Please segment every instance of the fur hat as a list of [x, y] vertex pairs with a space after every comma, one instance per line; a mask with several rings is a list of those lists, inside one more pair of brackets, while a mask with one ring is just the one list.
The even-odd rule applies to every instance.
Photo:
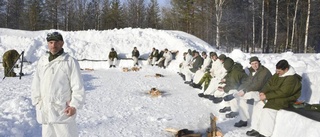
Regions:
[[219, 55], [218, 59], [219, 57], [219, 59], [224, 61], [226, 59], [226, 55], [224, 54], [220, 54], [222, 55]]
[[261, 61], [257, 58], [259, 57], [254, 56], [250, 58], [250, 62], [249, 62], [251, 65], [251, 62], [256, 61], [260, 62]]
[[217, 56], [217, 53], [215, 52], [210, 52], [210, 56], [212, 57], [213, 56]]
[[231, 70], [234, 64], [234, 61], [230, 58], [226, 58], [224, 61], [223, 65], [226, 70], [229, 71]]

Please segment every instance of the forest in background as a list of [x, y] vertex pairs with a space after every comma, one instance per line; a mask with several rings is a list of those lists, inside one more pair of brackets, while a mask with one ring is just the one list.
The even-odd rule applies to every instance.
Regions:
[[320, 0], [171, 0], [169, 5], [162, 6], [160, 7], [157, 0], [55, 0], [0, 0], [0, 28], [6, 28], [28, 30], [34, 31], [38, 30], [55, 29], [68, 31], [89, 30], [91, 29], [98, 30], [119, 29], [128, 27], [137, 28], [150, 28], [168, 30], [180, 30], [194, 35], [200, 38], [216, 48], [229, 52], [236, 48], [249, 53], [279, 53], [287, 51], [291, 51], [297, 53], [320, 53]]

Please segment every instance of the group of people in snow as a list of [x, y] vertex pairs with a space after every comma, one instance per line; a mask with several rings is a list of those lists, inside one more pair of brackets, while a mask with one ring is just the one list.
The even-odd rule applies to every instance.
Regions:
[[[183, 53], [183, 62], [180, 63], [178, 72], [184, 80], [184, 83], [201, 90], [197, 96], [211, 100], [215, 103], [222, 103], [224, 107], [218, 111], [221, 113], [226, 113], [226, 118], [232, 118], [238, 116], [242, 119], [234, 124], [235, 127], [246, 127], [250, 123], [252, 129], [246, 133], [249, 136], [263, 137], [272, 135], [275, 123], [275, 118], [279, 109], [287, 108], [299, 98], [301, 93], [301, 78], [289, 64], [286, 60], [280, 60], [276, 65], [276, 73], [272, 75], [268, 69], [262, 65], [258, 57], [254, 56], [249, 59], [250, 68], [243, 69], [243, 66], [224, 54], [218, 56], [216, 52], [211, 52], [208, 54], [205, 52], [199, 53], [198, 51], [189, 49], [187, 52]], [[64, 43], [62, 35], [58, 32], [48, 33], [46, 38], [49, 51], [39, 59], [31, 86], [32, 91], [31, 96], [32, 104], [36, 106], [37, 121], [42, 124], [42, 136], [78, 136], [77, 125], [75, 119], [77, 112], [84, 104], [85, 97], [83, 81], [81, 77], [79, 64], [76, 59], [64, 52], [63, 47]], [[148, 57], [148, 65], [157, 65], [166, 68], [172, 59], [172, 53], [166, 49], [160, 52], [154, 48]], [[14, 64], [6, 63], [8, 59], [16, 60], [19, 55], [16, 51], [9, 51], [4, 54], [4, 58], [5, 75]], [[117, 53], [112, 47], [109, 56], [110, 67], [115, 67], [118, 57]], [[137, 66], [140, 54], [135, 46], [132, 52], [133, 65]], [[15, 74], [8, 73], [8, 77]], [[250, 114], [251, 107], [254, 111]]]
[[[154, 66], [158, 66], [162, 68], [167, 68], [167, 67], [172, 59], [173, 59], [172, 53], [166, 48], [163, 50], [162, 49], [159, 53], [159, 50], [155, 48], [152, 48], [152, 51], [151, 51], [147, 60], [148, 65]], [[110, 66], [108, 67], [116, 67], [117, 62], [118, 58], [117, 52], [113, 49], [115, 48], [111, 48], [111, 50], [109, 54], [108, 59]], [[138, 60], [140, 55], [139, 50], [138, 51], [137, 47], [134, 47], [132, 51], [132, 54], [133, 66], [139, 66]]]
[[[301, 93], [301, 78], [289, 64], [286, 60], [280, 60], [276, 65], [276, 73], [272, 75], [268, 69], [262, 65], [258, 57], [254, 56], [249, 59], [250, 68], [243, 69], [241, 64], [236, 62], [231, 58], [223, 54], [218, 56], [215, 52], [210, 52], [208, 57], [206, 52], [202, 52], [201, 58], [198, 51], [193, 51], [189, 50], [183, 54], [184, 60], [179, 66], [180, 68], [179, 74], [184, 79], [184, 83], [201, 90], [197, 96], [211, 100], [215, 103], [221, 103], [224, 107], [218, 111], [221, 113], [226, 113], [225, 117], [230, 118], [238, 116], [242, 119], [234, 124], [235, 127], [246, 127], [250, 121], [252, 130], [245, 132], [249, 136], [263, 137], [272, 135], [275, 123], [275, 118], [279, 109], [287, 108], [299, 98]], [[253, 110], [251, 115], [249, 110]]]
[[173, 58], [172, 54], [166, 47], [163, 51], [162, 49], [159, 53], [159, 50], [155, 48], [152, 48], [152, 51], [149, 56], [147, 60], [148, 64], [149, 65], [153, 66], [157, 66], [165, 69], [166, 68], [167, 68], [170, 62]]

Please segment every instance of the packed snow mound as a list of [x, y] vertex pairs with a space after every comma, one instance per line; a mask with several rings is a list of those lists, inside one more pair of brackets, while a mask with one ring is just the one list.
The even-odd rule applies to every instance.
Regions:
[[[107, 60], [111, 48], [114, 48], [117, 52], [120, 58], [131, 58], [131, 54], [133, 47], [137, 47], [140, 52], [140, 58], [147, 59], [153, 47], [160, 50], [168, 49], [171, 51], [185, 52], [189, 49], [201, 51], [217, 51], [212, 46], [200, 39], [192, 35], [179, 31], [172, 31], [151, 29], [129, 28], [98, 31], [99, 30], [76, 31], [47, 30], [39, 31], [27, 31], [7, 29], [0, 28], [0, 53], [1, 55], [6, 51], [10, 49], [16, 49], [18, 52], [25, 51], [25, 57], [27, 61], [34, 62], [47, 51], [46, 35], [51, 32], [58, 31], [63, 35], [64, 41], [64, 50], [77, 59], [82, 60], [86, 59], [91, 60]], [[175, 58], [178, 60], [182, 60], [182, 54], [180, 54]]]

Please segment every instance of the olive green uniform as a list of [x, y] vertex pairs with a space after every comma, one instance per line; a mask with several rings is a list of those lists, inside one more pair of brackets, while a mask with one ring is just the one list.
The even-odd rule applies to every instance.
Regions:
[[16, 74], [13, 69], [10, 73], [10, 69], [14, 66], [15, 61], [19, 58], [19, 53], [15, 50], [9, 50], [7, 51], [3, 54], [3, 62], [2, 62], [4, 69], [4, 75], [7, 77], [15, 77], [16, 75]]

